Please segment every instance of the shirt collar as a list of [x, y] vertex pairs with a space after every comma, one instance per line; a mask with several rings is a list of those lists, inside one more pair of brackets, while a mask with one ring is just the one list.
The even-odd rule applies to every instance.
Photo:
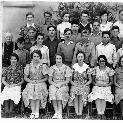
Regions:
[[95, 35], [92, 31], [91, 36], [96, 36], [94, 37], [99, 36], [101, 35], [101, 31], [99, 31], [99, 33]]
[[27, 23], [27, 27], [29, 28], [31, 26], [35, 28], [35, 24], [33, 23], [31, 24]]
[[65, 42], [66, 41], [62, 41], [62, 43], [65, 43], [63, 44], [69, 45], [73, 43], [73, 41], [71, 41], [67, 44]]
[[85, 27], [86, 26], [87, 26], [88, 22], [87, 23], [85, 26], [82, 22], [79, 23]]

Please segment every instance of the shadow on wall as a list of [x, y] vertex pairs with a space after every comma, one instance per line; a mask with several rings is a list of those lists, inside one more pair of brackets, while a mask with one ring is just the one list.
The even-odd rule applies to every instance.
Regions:
[[14, 38], [13, 41], [17, 41], [16, 40], [19, 36], [20, 27], [25, 24], [26, 24], [26, 13], [30, 11], [34, 13], [35, 17], [35, 23], [39, 23], [40, 21], [44, 20], [44, 16], [43, 15], [44, 11], [50, 11], [50, 10], [52, 7], [54, 11], [56, 11], [58, 7], [58, 2], [53, 2], [37, 1], [18, 1], [20, 2], [15, 1], [7, 2], [9, 1], [5, 2], [2, 3], [3, 9], [2, 17], [3, 15], [2, 24], [2, 34], [4, 35], [5, 32], [9, 31], [13, 34]]

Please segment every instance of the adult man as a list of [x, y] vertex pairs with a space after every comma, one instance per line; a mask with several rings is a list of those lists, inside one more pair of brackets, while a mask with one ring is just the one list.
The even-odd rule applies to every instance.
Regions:
[[54, 57], [57, 51], [57, 48], [60, 41], [56, 36], [56, 27], [52, 25], [50, 26], [48, 26], [47, 29], [48, 33], [48, 37], [44, 40], [43, 44], [47, 46], [49, 49], [49, 54], [50, 62], [50, 66], [51, 66], [55, 64]]

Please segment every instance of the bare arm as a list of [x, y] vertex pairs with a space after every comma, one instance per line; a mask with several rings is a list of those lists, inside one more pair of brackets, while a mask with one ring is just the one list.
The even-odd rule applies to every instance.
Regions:
[[5, 81], [5, 77], [2, 77], [2, 82], [5, 86], [10, 87], [10, 85]]
[[85, 84], [85, 86], [89, 85], [92, 81], [91, 74], [88, 74], [89, 81]]

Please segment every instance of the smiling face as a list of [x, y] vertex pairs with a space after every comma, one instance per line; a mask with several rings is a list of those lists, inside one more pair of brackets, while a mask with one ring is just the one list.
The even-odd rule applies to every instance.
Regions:
[[54, 28], [52, 27], [50, 27], [48, 31], [49, 36], [54, 37], [56, 34], [56, 32]]
[[114, 37], [118, 37], [119, 32], [118, 29], [115, 29], [111, 31], [112, 36]]
[[102, 43], [107, 44], [110, 40], [110, 36], [108, 34], [104, 34], [102, 38], [103, 38]]
[[99, 62], [99, 66], [102, 67], [106, 66], [105, 65], [105, 60], [102, 58], [100, 58], [98, 62]]
[[33, 59], [34, 63], [39, 63], [40, 62], [40, 58], [39, 54], [35, 53], [33, 55]]
[[56, 65], [61, 65], [62, 63], [62, 57], [60, 55], [56, 55]]
[[84, 57], [83, 53], [79, 53], [77, 56], [77, 59], [78, 63], [82, 63], [84, 61]]
[[17, 45], [19, 49], [23, 49], [24, 47], [24, 41], [21, 43], [18, 42]]
[[81, 16], [81, 21], [84, 22], [88, 22], [88, 17], [89, 19], [88, 14], [83, 13]]
[[15, 66], [17, 64], [17, 60], [15, 56], [11, 56], [11, 57], [10, 61], [12, 66]]
[[38, 35], [37, 38], [36, 42], [37, 40], [37, 44], [43, 45], [42, 44], [44, 40], [44, 37], [42, 35]]
[[93, 30], [97, 32], [99, 31], [100, 26], [99, 22], [94, 22], [93, 25]]
[[26, 18], [28, 23], [33, 23], [34, 22], [34, 18], [33, 15], [28, 15]]
[[64, 34], [65, 40], [70, 40], [71, 35], [71, 31], [68, 31]]
[[69, 22], [69, 14], [65, 14], [63, 18], [64, 23], [65, 22]]
[[79, 27], [79, 25], [77, 24], [72, 24], [71, 30], [74, 31], [78, 31]]
[[108, 17], [107, 13], [106, 13], [102, 15], [101, 18], [102, 21], [107, 21]]

